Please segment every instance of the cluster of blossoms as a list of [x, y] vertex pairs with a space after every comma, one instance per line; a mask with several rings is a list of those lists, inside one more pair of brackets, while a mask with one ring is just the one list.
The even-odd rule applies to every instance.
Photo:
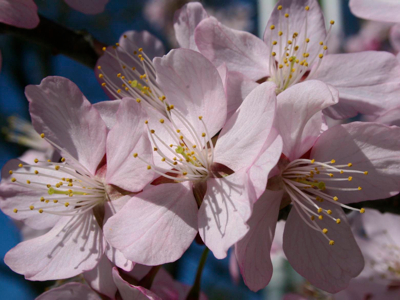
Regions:
[[[205, 245], [217, 259], [223, 259], [232, 247], [245, 284], [254, 291], [264, 288], [272, 277], [272, 267], [270, 254], [280, 209], [290, 205], [291, 210], [284, 226], [282, 246], [286, 257], [295, 270], [316, 287], [328, 293], [336, 293], [344, 289], [364, 269], [364, 259], [343, 209], [365, 214], [366, 210], [348, 205], [360, 201], [384, 199], [400, 192], [400, 131], [397, 114], [400, 96], [400, 66], [395, 56], [384, 52], [367, 52], [348, 54], [329, 54], [327, 43], [334, 22], [330, 20], [328, 31], [317, 0], [280, 0], [273, 11], [262, 40], [246, 32], [230, 29], [208, 15], [199, 3], [189, 3], [175, 13], [174, 29], [181, 48], [171, 50], [166, 56], [162, 43], [147, 32], [126, 32], [114, 46], [106, 47], [94, 70], [99, 82], [111, 100], [91, 105], [75, 84], [62, 77], [47, 77], [37, 86], [28, 86], [25, 91], [36, 135], [21, 125], [19, 131], [44, 145], [42, 153], [10, 161], [3, 168], [0, 189], [0, 208], [4, 213], [36, 230], [45, 230], [42, 235], [22, 242], [5, 254], [5, 263], [14, 271], [31, 280], [62, 280], [75, 277], [79, 279], [45, 292], [39, 299], [80, 297], [84, 299], [185, 299], [195, 290], [173, 281], [159, 266], [179, 259], [194, 240]], [[368, 115], [373, 122], [356, 122], [328, 127], [326, 118], [345, 119], [359, 114]], [[389, 272], [398, 277], [398, 265], [389, 264]], [[387, 256], [383, 256], [381, 270], [386, 269]]]

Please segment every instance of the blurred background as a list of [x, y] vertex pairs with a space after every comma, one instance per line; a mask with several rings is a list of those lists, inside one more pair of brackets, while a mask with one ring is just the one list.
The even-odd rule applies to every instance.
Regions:
[[[25, 85], [38, 84], [44, 77], [52, 75], [62, 76], [68, 78], [77, 84], [87, 98], [93, 103], [107, 99], [96, 79], [92, 69], [61, 55], [55, 55], [45, 48], [13, 36], [0, 34], [0, 48], [3, 60], [0, 76], [0, 127], [4, 129], [0, 139], [0, 164], [1, 168], [9, 159], [20, 156], [27, 148], [22, 145], [9, 142], [6, 134], [8, 117], [16, 115], [29, 121], [28, 104], [24, 94]], [[174, 11], [190, 1], [180, 0], [110, 0], [103, 13], [96, 15], [85, 15], [73, 10], [61, 0], [36, 0], [39, 12], [44, 17], [73, 30], [85, 30], [103, 44], [112, 44], [118, 41], [120, 35], [127, 30], [146, 30], [160, 38], [168, 50], [176, 46], [172, 24]], [[335, 23], [329, 45], [330, 52], [354, 52], [368, 50], [383, 50], [392, 51], [388, 39], [390, 24], [384, 23], [361, 21], [351, 14], [348, 5], [348, 0], [321, 0], [321, 4], [327, 21], [334, 19]], [[275, 272], [271, 283], [266, 290], [255, 293], [249, 291], [242, 281], [233, 284], [229, 270], [229, 259], [217, 260], [209, 255], [203, 275], [202, 288], [210, 299], [281, 299], [283, 293], [292, 290], [301, 279], [284, 260], [278, 258], [274, 260]], [[209, 13], [231, 28], [248, 31], [261, 37], [276, 0], [203, 0], [202, 3]], [[23, 277], [12, 272], [1, 259], [0, 264], [0, 299], [33, 299], [54, 283], [25, 281]], [[193, 283], [197, 267], [203, 248], [194, 244], [180, 260], [169, 267], [176, 279], [189, 285]], [[4, 258], [5, 253], [17, 244], [21, 239], [18, 229], [10, 219], [0, 212], [0, 257]]]

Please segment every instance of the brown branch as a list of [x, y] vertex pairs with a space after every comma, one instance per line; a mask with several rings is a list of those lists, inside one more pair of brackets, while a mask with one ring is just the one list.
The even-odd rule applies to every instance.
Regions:
[[40, 24], [35, 28], [30, 30], [11, 26], [0, 23], [0, 34], [9, 34], [40, 45], [49, 49], [54, 55], [63, 54], [90, 68], [94, 68], [97, 60], [102, 54], [102, 49], [104, 44], [96, 40], [86, 31], [74, 31], [64, 27], [40, 15]]

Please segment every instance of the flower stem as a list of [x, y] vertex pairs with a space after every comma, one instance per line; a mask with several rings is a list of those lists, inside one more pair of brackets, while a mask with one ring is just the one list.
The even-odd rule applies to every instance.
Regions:
[[209, 250], [206, 246], [202, 254], [198, 267], [194, 284], [187, 296], [186, 300], [198, 300], [200, 296], [200, 291], [201, 291], [200, 287], [201, 283], [202, 272], [204, 268], [209, 251]]

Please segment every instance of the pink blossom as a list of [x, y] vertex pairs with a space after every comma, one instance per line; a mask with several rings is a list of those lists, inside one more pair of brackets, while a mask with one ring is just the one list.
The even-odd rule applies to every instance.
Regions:
[[[253, 290], [259, 290], [269, 282], [272, 271], [269, 255], [279, 208], [290, 203], [292, 208], [285, 226], [283, 238], [283, 248], [286, 256], [294, 269], [314, 285], [327, 292], [334, 293], [346, 288], [350, 279], [358, 275], [364, 266], [362, 255], [354, 239], [342, 207], [353, 210], [347, 203], [386, 198], [398, 193], [400, 176], [398, 168], [400, 162], [398, 157], [400, 128], [389, 127], [375, 123], [354, 123], [334, 126], [321, 133], [322, 115], [321, 110], [337, 103], [337, 95], [332, 97], [333, 90], [319, 81], [308, 81], [294, 86], [280, 94], [277, 101], [277, 111], [274, 125], [282, 136], [283, 144], [283, 155], [269, 180], [267, 189], [254, 206], [253, 214], [248, 222], [250, 229], [248, 233], [236, 246], [236, 253], [245, 283]], [[314, 84], [308, 88], [300, 86], [306, 84]]]
[[[328, 48], [326, 44], [334, 21], [330, 22], [330, 27], [326, 33], [324, 20], [321, 10], [316, 0], [304, 0], [298, 1], [280, 0], [273, 12], [266, 28], [263, 41], [249, 33], [230, 29], [221, 24], [214, 18], [206, 18], [197, 27], [195, 33], [195, 40], [199, 51], [218, 67], [224, 62], [229, 70], [243, 73], [254, 81], [267, 80], [275, 82], [279, 93], [305, 80], [313, 79], [322, 81], [335, 87], [339, 91], [341, 102], [324, 112], [335, 119], [353, 117], [358, 113], [375, 115], [396, 105], [400, 95], [400, 67], [395, 57], [389, 53], [381, 52], [365, 52], [354, 54], [328, 54]], [[372, 67], [369, 61], [374, 61]]]
[[400, 2], [393, 0], [350, 0], [349, 6], [352, 13], [361, 18], [366, 19], [385, 22], [399, 22]]
[[33, 0], [0, 0], [0, 23], [3, 23], [17, 27], [31, 29], [36, 27], [39, 23], [39, 18], [37, 14], [37, 7]]
[[[275, 86], [270, 83], [260, 85], [250, 93], [236, 112], [226, 121], [227, 103], [220, 75], [210, 62], [199, 53], [185, 49], [177, 49], [162, 58], [156, 58], [154, 62], [157, 75], [157, 82], [166, 96], [164, 114], [149, 111], [148, 128], [154, 149], [154, 164], [148, 163], [150, 168], [170, 182], [156, 185], [133, 197], [122, 210], [109, 220], [104, 229], [107, 240], [128, 258], [136, 262], [148, 265], [156, 265], [177, 260], [190, 245], [198, 231], [206, 246], [210, 248], [217, 258], [224, 258], [228, 249], [245, 235], [248, 229], [246, 222], [251, 213], [251, 207], [257, 196], [249, 187], [249, 182], [256, 179], [265, 186], [267, 178], [259, 178], [256, 173], [249, 175], [248, 170], [263, 149], [265, 143], [279, 143], [280, 138], [275, 135], [273, 139], [267, 140], [271, 130], [275, 111]], [[281, 149], [277, 146], [270, 152], [266, 146], [264, 150], [275, 164], [280, 155]], [[222, 130], [215, 145], [210, 139]], [[267, 174], [274, 165], [264, 167], [263, 173]], [[146, 161], [138, 155], [137, 160]]]
[[85, 14], [97, 14], [103, 12], [107, 3], [110, 1], [108, 0], [83, 0], [85, 1], [79, 0], [64, 0], [70, 7], [76, 10]]
[[59, 150], [63, 157], [60, 162], [40, 161], [36, 159], [29, 164], [16, 160], [9, 161], [2, 170], [2, 181], [0, 187], [0, 204], [3, 212], [35, 229], [51, 229], [47, 234], [21, 243], [7, 253], [5, 257], [6, 264], [16, 272], [31, 280], [46, 280], [67, 278], [95, 268], [104, 253], [118, 267], [129, 270], [134, 266], [123, 257], [121, 253], [110, 247], [104, 240], [101, 228], [108, 218], [120, 208], [129, 197], [121, 194], [121, 189], [126, 194], [138, 193], [154, 177], [150, 172], [141, 174], [146, 165], [140, 161], [128, 159], [135, 151], [151, 160], [151, 153], [148, 149], [149, 142], [143, 127], [144, 113], [140, 105], [131, 99], [99, 103], [95, 106], [90, 104], [75, 84], [64, 78], [58, 77], [48, 77], [38, 86], [27, 86], [26, 91], [33, 125], [36, 131], [49, 143]]

